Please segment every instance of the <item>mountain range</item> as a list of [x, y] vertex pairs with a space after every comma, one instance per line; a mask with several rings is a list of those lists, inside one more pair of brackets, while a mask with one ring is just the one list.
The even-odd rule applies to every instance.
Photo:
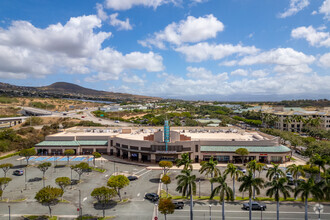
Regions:
[[123, 93], [118, 93], [103, 91], [96, 90], [83, 87], [75, 84], [64, 82], [57, 82], [47, 86], [38, 87], [18, 86], [0, 82], [0, 94], [12, 96], [20, 96], [43, 97], [66, 98], [91, 99], [95, 100], [118, 101], [152, 101], [161, 100], [161, 98], [155, 97], [145, 96]]

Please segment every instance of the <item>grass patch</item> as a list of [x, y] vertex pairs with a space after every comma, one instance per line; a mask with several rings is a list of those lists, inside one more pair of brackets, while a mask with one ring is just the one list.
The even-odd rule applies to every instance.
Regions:
[[119, 204], [127, 203], [129, 200], [130, 199], [124, 199], [121, 201], [116, 202]]
[[0, 157], [0, 160], [8, 158], [14, 156], [19, 155], [20, 152], [14, 152], [16, 153], [9, 154], [5, 156]]
[[70, 201], [63, 199], [64, 200], [59, 200], [59, 203], [70, 203]]
[[106, 169], [102, 169], [94, 167], [90, 167], [92, 170], [103, 173], [107, 170]]

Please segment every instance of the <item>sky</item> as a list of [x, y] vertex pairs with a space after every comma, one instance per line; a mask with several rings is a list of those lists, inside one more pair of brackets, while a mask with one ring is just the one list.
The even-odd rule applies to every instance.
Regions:
[[84, 0], [0, 0], [0, 82], [26, 86], [44, 86], [57, 82], [68, 82], [98, 90], [191, 100], [255, 101], [312, 98], [316, 99], [325, 98], [330, 99], [330, 0], [104, 0], [98, 1]]

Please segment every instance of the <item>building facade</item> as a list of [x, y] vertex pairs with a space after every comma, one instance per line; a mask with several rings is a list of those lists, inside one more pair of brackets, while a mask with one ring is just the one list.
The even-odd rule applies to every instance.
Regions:
[[[132, 161], [157, 163], [162, 160], [168, 160], [173, 161], [181, 156], [182, 153], [189, 153], [191, 159], [195, 162], [207, 160], [212, 156], [223, 164], [228, 162], [239, 163], [255, 160], [265, 163], [281, 163], [286, 161], [291, 154], [291, 150], [287, 146], [280, 145], [279, 138], [268, 135], [258, 132], [248, 132], [244, 130], [211, 128], [179, 128], [169, 130], [169, 140], [167, 146], [164, 140], [168, 138], [166, 133], [163, 128], [138, 128], [101, 129], [73, 128], [54, 135], [47, 136], [45, 140], [35, 146], [38, 153], [45, 155], [58, 155], [63, 154], [66, 149], [73, 149], [77, 155], [85, 155], [97, 152], [104, 154], [112, 155]], [[246, 148], [250, 153], [244, 157], [235, 153], [235, 151], [240, 148]]]

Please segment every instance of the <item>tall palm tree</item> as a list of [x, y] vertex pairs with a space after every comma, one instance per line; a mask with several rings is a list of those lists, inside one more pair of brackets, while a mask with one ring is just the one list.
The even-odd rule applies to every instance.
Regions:
[[285, 176], [284, 172], [279, 168], [279, 165], [281, 164], [277, 164], [271, 163], [273, 166], [274, 167], [270, 167], [267, 172], [266, 177], [270, 179], [269, 180], [273, 179], [274, 178], [279, 178]]
[[190, 169], [191, 170], [193, 169], [192, 164], [193, 161], [190, 158], [190, 157], [189, 153], [185, 153], [181, 154], [181, 159], [177, 159], [176, 162], [176, 166], [179, 167], [183, 165], [184, 166], [184, 170]]
[[[286, 171], [291, 173], [295, 179], [295, 190], [296, 190], [298, 182], [298, 176], [300, 175], [305, 176], [305, 171], [304, 173], [303, 166], [301, 165], [292, 164], [288, 166]], [[295, 196], [295, 200], [297, 199]]]
[[[201, 167], [199, 171], [201, 174], [205, 172], [205, 176], [206, 175], [210, 174], [211, 175], [211, 179], [214, 177], [216, 177], [220, 174], [221, 174], [219, 169], [217, 167], [218, 162], [213, 160], [213, 157], [211, 157], [209, 161], [204, 161], [201, 163]], [[213, 191], [213, 184], [211, 180], [211, 192]]]
[[219, 185], [213, 190], [211, 194], [211, 198], [212, 198], [217, 194], [219, 194], [220, 197], [218, 201], [222, 203], [222, 219], [225, 220], [225, 207], [224, 209], [225, 203], [225, 199], [228, 200], [233, 200], [233, 192], [231, 188], [227, 185], [226, 180], [227, 176], [226, 174], [222, 175], [221, 176], [221, 172], [217, 177], [211, 179], [211, 182], [214, 183], [218, 183]]
[[[255, 178], [255, 173], [257, 169], [257, 164], [256, 160], [254, 160], [250, 161], [247, 165], [247, 168], [252, 171], [253, 175], [253, 178]], [[253, 187], [253, 199], [255, 199], [255, 190]]]
[[230, 174], [231, 177], [233, 181], [233, 199], [235, 200], [236, 196], [235, 198], [235, 180], [236, 180], [241, 176], [243, 175], [243, 172], [239, 170], [238, 170], [237, 166], [233, 165], [235, 164], [230, 163], [227, 165], [227, 169], [225, 171], [225, 175]]
[[258, 177], [260, 177], [260, 175], [263, 169], [266, 165], [263, 163], [258, 162], [256, 165], [256, 170], [257, 170], [259, 174]]
[[277, 220], [279, 220], [279, 205], [280, 195], [282, 192], [284, 199], [285, 199], [290, 196], [290, 193], [288, 193], [293, 191], [293, 188], [292, 190], [291, 186], [285, 184], [287, 181], [288, 180], [284, 177], [282, 177], [278, 179], [273, 179], [273, 181], [265, 183], [265, 187], [269, 187], [271, 188], [267, 189], [266, 194], [267, 196], [271, 197], [275, 196], [274, 197], [277, 204]]
[[305, 220], [308, 220], [308, 200], [309, 196], [312, 196], [314, 199], [319, 200], [323, 198], [323, 194], [324, 194], [323, 190], [322, 190], [324, 183], [323, 181], [316, 183], [315, 182], [314, 177], [310, 177], [306, 182], [304, 181], [299, 183], [297, 189], [296, 187], [295, 196], [299, 196], [297, 195], [301, 194], [301, 200], [305, 202]]
[[239, 191], [242, 192], [248, 191], [249, 193], [249, 220], [253, 219], [252, 218], [252, 188], [255, 188], [257, 194], [260, 194], [260, 189], [263, 188], [264, 180], [261, 178], [254, 178], [251, 170], [249, 170], [248, 174], [240, 177], [238, 179], [239, 182], [243, 182], [242, 183], [239, 188]]
[[182, 196], [190, 196], [190, 219], [193, 220], [193, 195], [197, 194], [196, 193], [196, 184], [195, 179], [196, 181], [196, 176], [191, 174], [192, 171], [188, 169], [184, 170], [181, 171], [181, 174], [176, 177], [178, 186], [177, 185], [176, 191], [182, 193]]

